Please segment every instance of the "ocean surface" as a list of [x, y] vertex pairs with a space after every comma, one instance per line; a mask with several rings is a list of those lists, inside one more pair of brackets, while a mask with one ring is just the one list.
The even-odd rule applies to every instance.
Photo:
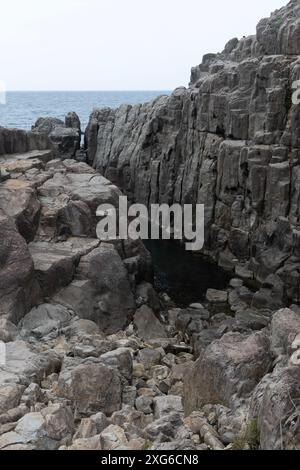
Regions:
[[160, 95], [170, 94], [170, 91], [92, 91], [88, 92], [80, 91], [76, 92], [60, 91], [51, 92], [8, 92], [6, 96], [6, 105], [0, 105], [0, 126], [30, 130], [32, 126], [39, 117], [47, 117], [49, 116], [63, 119], [68, 112], [75, 111], [79, 116], [84, 130], [88, 122], [90, 115], [94, 108], [109, 107], [115, 108], [123, 104], [135, 104], [148, 102]]

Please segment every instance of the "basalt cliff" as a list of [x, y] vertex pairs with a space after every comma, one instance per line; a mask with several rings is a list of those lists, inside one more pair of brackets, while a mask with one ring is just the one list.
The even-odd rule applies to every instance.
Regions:
[[[40, 118], [30, 132], [0, 128], [0, 450], [175, 450], [300, 449], [300, 201], [300, 110], [297, 93], [300, 77], [300, 0], [295, 0], [259, 23], [256, 36], [229, 41], [222, 53], [205, 55], [202, 64], [193, 69], [189, 89], [179, 88], [170, 96], [161, 97], [149, 104], [94, 110], [85, 134], [85, 148], [81, 148], [81, 123], [76, 113], [69, 113], [64, 122], [55, 118]], [[223, 290], [208, 289], [203, 302], [179, 308], [165, 293], [154, 290], [151, 258], [142, 241], [100, 241], [96, 236], [96, 208], [104, 202], [117, 207], [122, 191], [138, 203], [203, 203], [205, 207], [206, 240], [203, 253], [231, 273], [231, 279]]]
[[300, 2], [295, 0], [258, 23], [256, 36], [229, 40], [222, 53], [205, 55], [200, 65], [192, 69], [189, 89], [179, 88], [169, 97], [162, 97], [149, 104], [97, 110], [92, 114], [86, 135], [89, 162], [109, 179], [120, 187], [135, 201], [142, 203], [200, 203], [205, 205], [206, 241], [205, 251], [223, 267], [231, 270], [244, 279], [254, 279], [263, 284], [271, 274], [284, 284], [286, 298], [292, 301], [299, 301], [300, 261], [299, 241], [300, 127], [300, 106], [292, 102], [297, 96], [295, 88], [300, 77]]

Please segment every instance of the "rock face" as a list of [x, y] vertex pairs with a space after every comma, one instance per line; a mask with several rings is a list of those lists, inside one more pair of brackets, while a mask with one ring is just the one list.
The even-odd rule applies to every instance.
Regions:
[[293, 102], [293, 83], [300, 78], [300, 4], [294, 0], [257, 25], [257, 35], [229, 42], [222, 53], [205, 55], [201, 65], [193, 68], [190, 87], [177, 89], [170, 97], [161, 97], [150, 103], [136, 106], [123, 106], [118, 109], [99, 109], [92, 114], [86, 133], [86, 142], [89, 162], [120, 187], [134, 200], [140, 203], [205, 203], [206, 244], [204, 249], [222, 266], [248, 278], [254, 278], [263, 283], [270, 274], [277, 273], [284, 284], [286, 296], [295, 301], [300, 300], [298, 270], [300, 264], [298, 223], [299, 219], [299, 106]]
[[4, 211], [0, 211], [0, 223], [1, 227], [0, 234], [0, 317], [4, 316], [9, 320], [16, 323], [39, 301], [39, 287], [34, 275], [34, 265], [25, 241], [19, 233], [13, 220], [5, 215]]
[[265, 377], [255, 392], [252, 401], [251, 413], [253, 418], [258, 420], [260, 432], [260, 442], [262, 450], [295, 450], [300, 448], [300, 432], [298, 408], [299, 404], [300, 380], [300, 369], [299, 364], [295, 367], [279, 367], [271, 374]]
[[83, 257], [78, 267], [78, 275], [82, 278], [87, 279], [95, 293], [95, 298], [93, 309], [89, 319], [97, 322], [103, 331], [109, 332], [113, 332], [112, 324], [114, 324], [114, 329], [122, 329], [125, 327], [129, 317], [132, 316], [135, 310], [135, 302], [128, 278], [128, 274], [120, 256], [114, 246], [109, 244], [103, 244], [102, 246]]
[[46, 150], [52, 147], [47, 135], [30, 132], [27, 132], [22, 130], [16, 129], [7, 129], [0, 126], [0, 160], [2, 155], [17, 154], [21, 154], [35, 150]]
[[[34, 307], [43, 302], [50, 304], [49, 309], [41, 309], [32, 314], [32, 321], [38, 316], [45, 317], [45, 328], [40, 331], [35, 329], [33, 325], [29, 328], [34, 335], [44, 334], [48, 318], [50, 328], [56, 317], [55, 307], [51, 307], [52, 302], [69, 309], [81, 318], [94, 321], [107, 333], [113, 333], [125, 327], [136, 310], [134, 289], [138, 283], [149, 279], [149, 274], [151, 261], [145, 249], [140, 241], [113, 244], [101, 243], [96, 237], [96, 227], [98, 220], [96, 210], [100, 204], [107, 203], [117, 206], [121, 192], [107, 180], [86, 164], [70, 160], [51, 160], [53, 153], [49, 151], [38, 151], [0, 157], [0, 167], [6, 170], [10, 178], [0, 182], [0, 220], [1, 224], [0, 241], [0, 315], [16, 324]], [[42, 127], [54, 124], [51, 120], [40, 122]]]

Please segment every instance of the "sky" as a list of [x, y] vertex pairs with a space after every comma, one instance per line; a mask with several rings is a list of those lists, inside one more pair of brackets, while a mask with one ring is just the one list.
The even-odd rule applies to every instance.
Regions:
[[49, 1], [33, 0], [0, 0], [0, 81], [4, 82], [8, 90], [169, 90], [179, 86], [188, 86], [191, 67], [200, 63], [204, 53], [221, 51], [229, 39], [255, 33], [257, 21], [286, 4], [287, 0], [141, 0], [53, 0]]

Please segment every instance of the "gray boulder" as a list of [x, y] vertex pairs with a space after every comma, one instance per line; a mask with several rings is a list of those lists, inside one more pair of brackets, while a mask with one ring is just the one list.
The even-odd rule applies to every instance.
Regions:
[[137, 310], [134, 316], [134, 324], [137, 331], [137, 335], [141, 338], [145, 340], [161, 338], [166, 338], [167, 334], [164, 326], [157, 318], [154, 313], [148, 306], [143, 306]]
[[115, 370], [100, 363], [95, 363], [87, 362], [79, 365], [74, 364], [74, 366], [64, 367], [59, 377], [58, 388], [58, 395], [72, 401], [79, 415], [88, 417], [96, 413], [101, 412], [110, 415], [121, 408], [121, 382], [118, 374]]
[[111, 351], [101, 355], [100, 359], [104, 364], [117, 370], [121, 376], [125, 378], [129, 382], [131, 382], [132, 378], [133, 364], [132, 357], [129, 350], [125, 348], [118, 348], [118, 349]]
[[254, 392], [251, 404], [250, 414], [252, 419], [257, 420], [260, 433], [260, 445], [262, 450], [294, 450], [299, 449], [300, 443], [300, 428], [298, 406], [299, 408], [300, 384], [300, 370], [299, 365], [292, 367], [277, 367], [272, 374], [267, 375], [258, 386]]
[[55, 118], [39, 118], [32, 128], [32, 131], [37, 134], [47, 135], [52, 143], [54, 150], [59, 157], [66, 159], [75, 157], [76, 153], [80, 148], [81, 136], [81, 128], [80, 121], [76, 113], [70, 113], [66, 116], [65, 123], [59, 119]]
[[295, 338], [300, 332], [300, 314], [293, 311], [287, 308], [280, 310], [276, 312], [272, 319], [271, 330], [271, 345], [272, 351], [275, 355], [286, 354], [288, 353]]
[[172, 413], [176, 413], [183, 414], [183, 410], [182, 399], [180, 396], [175, 396], [170, 395], [166, 396], [156, 397], [154, 399], [154, 415], [156, 419], [159, 419], [169, 415]]
[[271, 359], [269, 349], [269, 339], [264, 333], [260, 332], [250, 335], [244, 335], [237, 333], [229, 333], [223, 336], [221, 339], [214, 342], [207, 348], [196, 362], [193, 368], [187, 371], [184, 381], [184, 403], [185, 411], [187, 415], [207, 404], [221, 404], [228, 405], [233, 407], [237, 405], [239, 399], [249, 397], [253, 390], [262, 378], [268, 372], [271, 365]]
[[5, 450], [16, 450], [20, 449], [29, 450], [56, 450], [62, 445], [70, 442], [74, 431], [74, 424], [73, 415], [70, 409], [62, 405], [56, 404], [43, 409], [41, 412], [36, 412], [27, 414], [18, 422], [14, 431], [4, 434], [0, 438], [0, 449]]
[[43, 304], [30, 311], [22, 320], [19, 325], [21, 331], [21, 335], [24, 337], [32, 336], [38, 339], [40, 339], [52, 333], [59, 334], [63, 328], [69, 324], [72, 318], [69, 311], [65, 308], [59, 305]]

